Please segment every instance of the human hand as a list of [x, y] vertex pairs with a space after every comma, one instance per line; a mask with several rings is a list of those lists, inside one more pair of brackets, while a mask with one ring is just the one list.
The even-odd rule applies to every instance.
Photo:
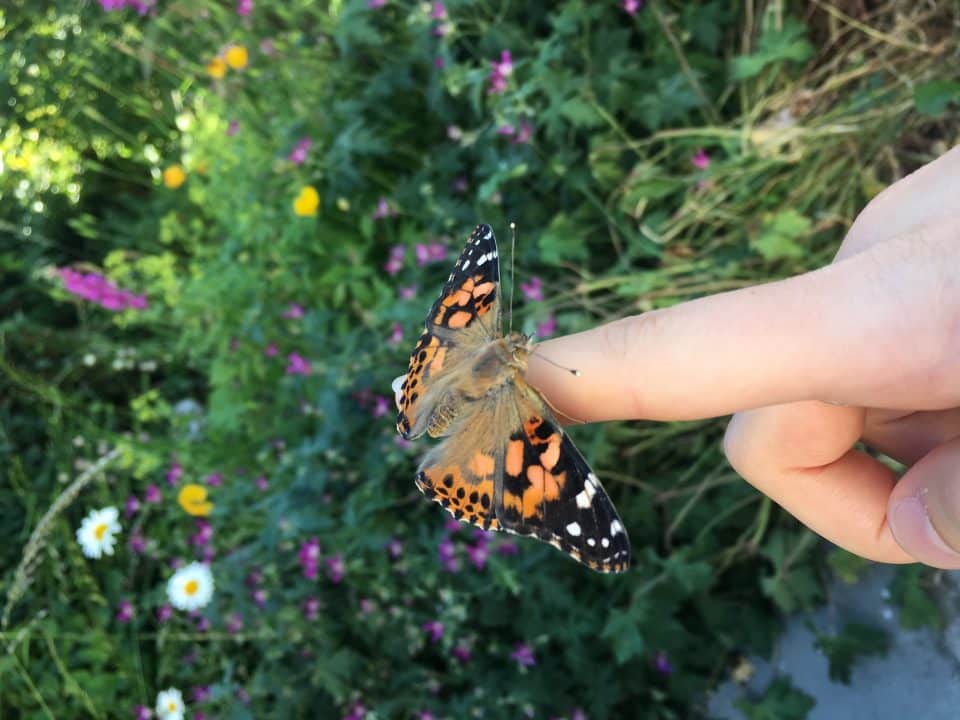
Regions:
[[[860, 213], [831, 265], [794, 278], [699, 299], [542, 343], [530, 362], [528, 378], [561, 414], [587, 422], [620, 419], [684, 420], [734, 413], [723, 444], [729, 461], [742, 476], [820, 535], [863, 557], [891, 563], [921, 562], [938, 568], [960, 568], [960, 146], [882, 192]], [[898, 483], [891, 469], [854, 447], [858, 440], [909, 466]], [[582, 371], [578, 379], [542, 359]]]

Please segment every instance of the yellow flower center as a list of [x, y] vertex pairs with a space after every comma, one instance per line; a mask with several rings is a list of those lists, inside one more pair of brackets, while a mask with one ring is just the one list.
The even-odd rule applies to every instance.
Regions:
[[199, 581], [192, 579], [187, 581], [184, 587], [184, 590], [187, 595], [190, 596], [194, 595], [199, 589]]
[[209, 501], [206, 488], [200, 485], [189, 483], [182, 487], [178, 494], [178, 502], [185, 512], [191, 515], [205, 517], [209, 515], [213, 508], [213, 503]]
[[177, 705], [175, 702], [171, 701], [168, 704], [168, 711], [172, 713], [177, 711]]
[[97, 540], [102, 540], [106, 532], [108, 527], [106, 523], [101, 523], [95, 528], [94, 533]]

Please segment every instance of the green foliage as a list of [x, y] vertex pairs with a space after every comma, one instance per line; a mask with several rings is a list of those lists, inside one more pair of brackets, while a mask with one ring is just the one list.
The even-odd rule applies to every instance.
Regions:
[[784, 677], [778, 677], [771, 682], [761, 696], [755, 700], [743, 699], [737, 701], [736, 705], [744, 714], [747, 720], [804, 720], [815, 705], [815, 700], [801, 690], [793, 686], [789, 679]]
[[853, 584], [860, 580], [865, 572], [872, 566], [871, 562], [863, 558], [853, 554], [840, 548], [835, 548], [829, 554], [827, 560], [828, 564], [838, 578], [843, 582], [847, 584]]
[[872, 656], [883, 656], [889, 651], [890, 642], [887, 633], [878, 627], [850, 621], [836, 635], [817, 634], [815, 645], [824, 653], [828, 660], [828, 671], [832, 681], [850, 684], [854, 664], [863, 657]]
[[905, 565], [897, 567], [896, 575], [890, 586], [891, 601], [899, 609], [899, 622], [905, 629], [915, 629], [926, 627], [936, 630], [942, 629], [944, 622], [942, 612], [933, 594], [933, 582], [937, 571], [920, 565]]
[[[919, 163], [917, 139], [956, 131], [948, 118], [924, 119], [950, 90], [932, 54], [907, 44], [880, 45], [845, 26], [823, 41], [827, 57], [810, 54], [825, 16], [771, 3], [758, 22], [728, 2], [652, 2], [631, 16], [617, 3], [448, 3], [441, 19], [416, 2], [261, 3], [245, 18], [230, 3], [160, 1], [147, 15], [85, 3], [11, 1], [0, 12], [0, 218], [0, 519], [8, 540], [0, 546], [0, 592], [7, 607], [0, 631], [0, 717], [127, 717], [170, 685], [183, 689], [191, 711], [229, 717], [344, 717], [365, 707], [368, 717], [569, 717], [582, 707], [592, 719], [693, 717], [732, 656], [772, 653], [783, 613], [809, 608], [822, 598], [823, 559], [813, 537], [739, 480], [721, 456], [722, 422], [609, 424], [570, 431], [614, 497], [633, 539], [638, 565], [622, 578], [596, 577], [544, 545], [444, 528], [444, 512], [419, 498], [411, 479], [424, 444], [397, 444], [389, 394], [455, 253], [476, 221], [491, 222], [505, 242], [509, 220], [518, 223], [517, 282], [542, 278], [545, 300], [517, 298], [515, 327], [575, 332], [611, 319], [810, 269], [827, 262], [870, 188], [893, 179], [887, 159], [906, 146], [910, 164]], [[161, 615], [172, 566], [213, 552], [214, 600], [198, 614]], [[128, 504], [114, 555], [94, 560], [82, 556], [74, 534], [90, 509]], [[148, 298], [148, 307], [112, 312], [67, 290], [57, 268], [71, 268]], [[803, 717], [812, 701], [778, 679], [760, 701], [743, 705], [749, 717]], [[205, 522], [185, 514], [176, 497], [187, 482], [206, 486], [215, 509]], [[894, 593], [904, 618], [930, 618], [923, 593], [905, 580]], [[207, 65], [235, 44], [247, 49], [248, 65], [213, 79]], [[509, 49], [513, 68], [503, 92], [490, 90], [491, 64]], [[318, 577], [309, 577], [297, 555], [314, 536], [321, 545]], [[296, 216], [292, 203], [306, 185], [318, 192], [317, 215]], [[938, 91], [917, 99], [901, 78], [909, 68]], [[415, 262], [418, 244], [443, 247], [444, 262]], [[917, 24], [914, 36], [954, 21], [946, 10]], [[871, 17], [887, 33], [901, 18], [887, 8]], [[523, 668], [510, 656], [527, 645], [537, 664]], [[293, 354], [309, 364], [309, 372], [290, 372]], [[423, 626], [442, 622], [443, 635], [433, 641]], [[117, 617], [124, 600], [133, 604], [133, 618]], [[184, 183], [169, 182], [173, 166], [183, 169]]]
[[944, 114], [950, 106], [960, 103], [960, 82], [954, 80], [938, 79], [919, 84], [915, 89], [913, 98], [915, 106], [920, 113], [931, 116], [939, 116]]

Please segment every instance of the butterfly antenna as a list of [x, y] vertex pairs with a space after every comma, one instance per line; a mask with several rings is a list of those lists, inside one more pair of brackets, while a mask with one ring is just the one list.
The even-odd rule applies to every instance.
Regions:
[[[580, 377], [582, 373], [579, 369], [568, 367], [560, 364], [543, 355], [539, 355], [540, 358], [552, 365], [571, 374], [576, 377]], [[536, 353], [540, 346], [535, 346], [531, 355]]]
[[515, 257], [516, 253], [515, 249], [516, 241], [516, 226], [515, 222], [510, 222], [511, 234], [511, 282], [510, 291], [509, 314], [509, 333], [512, 333], [513, 311], [513, 304], [515, 289]]

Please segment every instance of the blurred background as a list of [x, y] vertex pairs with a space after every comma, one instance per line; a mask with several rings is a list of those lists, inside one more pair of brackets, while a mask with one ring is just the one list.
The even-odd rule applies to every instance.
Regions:
[[494, 225], [505, 253], [509, 221], [517, 222], [515, 327], [542, 337], [579, 331], [619, 317], [798, 273], [827, 263], [859, 209], [878, 191], [960, 141], [956, 2], [587, 0], [557, 2], [168, 0], [6, 1], [0, 11], [0, 601], [0, 716], [14, 718], [565, 718], [828, 718], [853, 716], [945, 718], [957, 705], [960, 632], [949, 610], [960, 602], [950, 575], [914, 566], [882, 569], [823, 543], [735, 476], [719, 448], [724, 421], [608, 424], [570, 430], [616, 502], [633, 541], [636, 565], [626, 576], [599, 577], [540, 544], [452, 523], [413, 486], [414, 467], [427, 442], [403, 443], [395, 433], [390, 380], [403, 372], [427, 312], [470, 230], [480, 221]]

